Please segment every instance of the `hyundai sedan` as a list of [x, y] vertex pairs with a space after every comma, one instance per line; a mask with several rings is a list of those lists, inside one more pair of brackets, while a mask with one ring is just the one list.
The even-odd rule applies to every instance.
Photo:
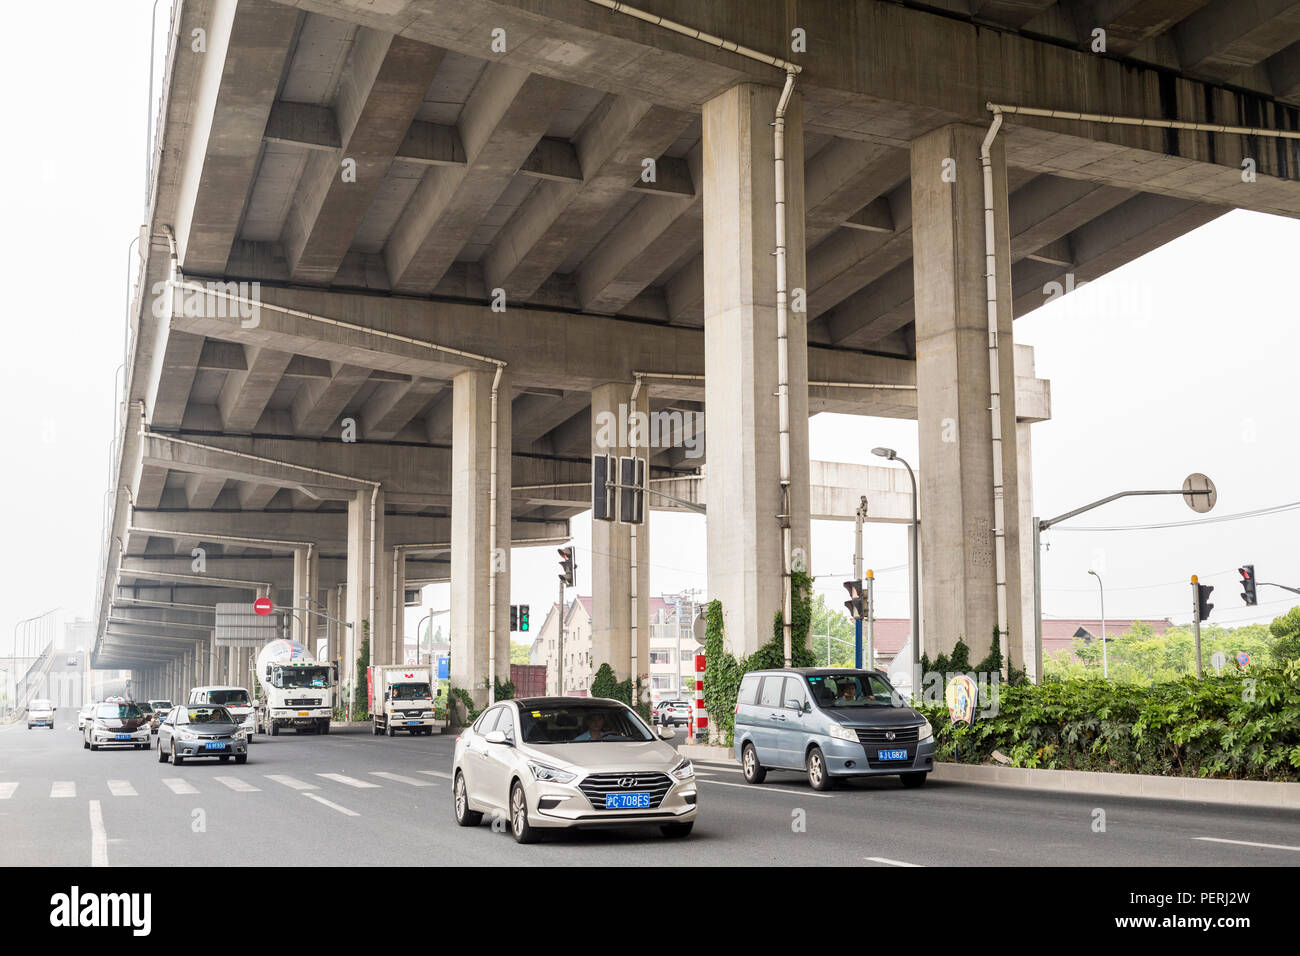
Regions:
[[213, 757], [227, 763], [233, 757], [237, 764], [247, 762], [247, 731], [236, 723], [236, 718], [223, 706], [191, 704], [174, 708], [161, 723], [158, 732], [158, 762], [166, 762], [169, 758], [174, 766], [180, 766], [186, 759]]
[[661, 739], [627, 706], [615, 700], [556, 697], [504, 701], [489, 708], [456, 740], [453, 773], [453, 799], [456, 822], [462, 826], [478, 826], [484, 813], [505, 814], [517, 843], [534, 843], [541, 829], [641, 824], [658, 825], [665, 836], [683, 837], [691, 833], [697, 810], [697, 787], [692, 764], [664, 741], [675, 734], [671, 729], [660, 730]]

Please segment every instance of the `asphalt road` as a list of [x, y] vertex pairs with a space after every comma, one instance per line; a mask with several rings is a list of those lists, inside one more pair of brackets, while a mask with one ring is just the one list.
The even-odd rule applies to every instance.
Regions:
[[[664, 839], [656, 828], [552, 832], [538, 845], [517, 846], [503, 827], [458, 828], [452, 818], [450, 777], [453, 736], [377, 738], [364, 729], [314, 736], [257, 737], [245, 766], [206, 761], [176, 767], [156, 762], [157, 752], [83, 750], [74, 711], [59, 711], [54, 731], [0, 726], [0, 864], [152, 866], [533, 864], [548, 865], [845, 865], [1300, 866], [1300, 813], [1175, 802], [1061, 795], [932, 780], [921, 790], [904, 790], [895, 777], [849, 783], [826, 795], [813, 792], [801, 775], [771, 772], [763, 786], [747, 786], [734, 766], [698, 764], [701, 811], [694, 832], [685, 840]], [[1104, 812], [1104, 833], [1095, 829], [1099, 811]]]

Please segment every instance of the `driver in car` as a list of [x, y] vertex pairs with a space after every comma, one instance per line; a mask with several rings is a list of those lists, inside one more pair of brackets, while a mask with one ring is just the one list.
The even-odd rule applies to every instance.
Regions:
[[855, 682], [849, 681], [841, 685], [839, 703], [843, 704], [848, 703], [855, 703], [857, 700], [857, 690]]
[[605, 721], [604, 713], [597, 711], [586, 717], [586, 731], [574, 738], [574, 742], [582, 742], [595, 741], [611, 735], [606, 733], [604, 729]]

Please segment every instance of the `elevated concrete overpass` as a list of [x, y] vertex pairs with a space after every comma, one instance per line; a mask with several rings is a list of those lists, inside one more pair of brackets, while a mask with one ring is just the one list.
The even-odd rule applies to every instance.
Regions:
[[[1300, 4], [1192, 0], [809, 2], [643, 0], [640, 8], [800, 66], [785, 126], [791, 473], [787, 498], [779, 474], [773, 123], [783, 70], [586, 0], [178, 0], [172, 11], [105, 534], [95, 662], [134, 669], [167, 693], [206, 660], [214, 676], [242, 664], [211, 659], [211, 605], [266, 594], [356, 625], [323, 629], [348, 668], [365, 621], [377, 663], [393, 659], [404, 582], [451, 581], [454, 682], [481, 694], [489, 672], [505, 675], [511, 546], [566, 542], [569, 518], [586, 507], [592, 448], [630, 453], [626, 439], [601, 438], [601, 423], [640, 409], [676, 422], [668, 441], [641, 448], [653, 486], [694, 488], [689, 500], [708, 500], [709, 593], [723, 601], [729, 643], [746, 652], [765, 639], [782, 601], [782, 519], [806, 555], [811, 516], [835, 516], [856, 497], [807, 458], [807, 416], [822, 411], [916, 419], [920, 430], [925, 645], [932, 653], [961, 636], [982, 656], [998, 620], [981, 152], [993, 103], [1290, 130], [1300, 129]], [[1012, 319], [1072, 285], [1095, 278], [1236, 207], [1300, 216], [1300, 146], [1265, 137], [1008, 115], [991, 153], [996, 241], [1002, 492], [1008, 604], [1025, 605], [1031, 423], [1050, 414], [1049, 391], [1013, 342]], [[648, 529], [598, 523], [593, 531], [596, 652], [623, 677], [648, 661], [645, 601], [634, 602], [630, 566], [635, 539], [638, 595], [648, 594]], [[1012, 662], [1033, 658], [1020, 611], [1008, 614]]]

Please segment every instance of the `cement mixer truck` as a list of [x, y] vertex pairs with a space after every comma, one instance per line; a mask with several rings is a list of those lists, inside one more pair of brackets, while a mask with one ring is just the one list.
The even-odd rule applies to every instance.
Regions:
[[280, 639], [269, 643], [259, 652], [255, 672], [260, 688], [257, 708], [259, 732], [274, 736], [291, 727], [300, 733], [310, 730], [316, 733], [329, 733], [338, 679], [337, 664], [316, 661], [311, 653], [298, 642]]

